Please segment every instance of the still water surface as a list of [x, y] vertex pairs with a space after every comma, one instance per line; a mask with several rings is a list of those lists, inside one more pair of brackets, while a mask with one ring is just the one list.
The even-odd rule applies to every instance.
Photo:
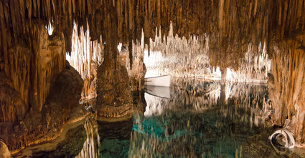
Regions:
[[[101, 143], [100, 154], [104, 157], [242, 157], [242, 154], [248, 154], [244, 150], [251, 149], [252, 145], [264, 146], [268, 144], [268, 139], [265, 139], [261, 132], [265, 127], [265, 117], [268, 112], [268, 98], [266, 85], [234, 84], [221, 84], [218, 82], [206, 82], [191, 80], [176, 80], [170, 90], [170, 97], [168, 98], [162, 92], [158, 97], [158, 90], [153, 95], [145, 93], [145, 97], [146, 105], [144, 114], [138, 113], [134, 115], [133, 121], [130, 121], [130, 130], [125, 133], [105, 132], [111, 129], [101, 128]], [[119, 125], [114, 123], [113, 126], [129, 126], [126, 124]], [[275, 154], [270, 147], [270, 156]], [[255, 141], [263, 141], [256, 144]], [[259, 153], [257, 156], [264, 156]], [[162, 89], [159, 91], [166, 91]]]
[[[231, 83], [222, 84], [218, 82], [205, 82], [198, 80], [175, 79], [169, 89], [164, 88], [146, 89], [147, 92], [138, 100], [133, 118], [126, 121], [110, 123], [97, 121], [93, 119], [88, 119], [85, 124], [84, 129], [74, 130], [77, 132], [83, 132], [86, 140], [84, 144], [77, 144], [76, 140], [74, 146], [65, 148], [73, 148], [78, 157], [85, 157], [90, 154], [93, 157], [281, 157], [273, 149], [269, 142], [268, 137], [275, 129], [271, 128], [268, 119], [271, 110], [268, 98], [268, 89], [266, 85], [255, 84]], [[35, 155], [49, 157], [57, 151], [45, 153], [40, 153]], [[72, 152], [66, 152], [59, 154], [65, 157], [72, 157]], [[300, 157], [289, 151], [285, 157]], [[144, 106], [139, 108], [139, 105]]]

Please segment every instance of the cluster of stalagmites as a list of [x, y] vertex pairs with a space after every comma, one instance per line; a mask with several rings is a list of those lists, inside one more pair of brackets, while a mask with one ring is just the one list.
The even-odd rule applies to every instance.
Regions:
[[[90, 99], [96, 97], [97, 71], [98, 66], [100, 66], [104, 59], [104, 48], [105, 46], [102, 37], [99, 38], [100, 42], [97, 40], [91, 41], [91, 37], [89, 35], [89, 26], [87, 26], [87, 30], [85, 33], [82, 26], [80, 30], [78, 34], [78, 28], [77, 24], [74, 24], [72, 38], [72, 52], [66, 53], [66, 58], [69, 62], [81, 75], [84, 81], [84, 87], [82, 93], [82, 99]], [[128, 48], [128, 44], [124, 44], [121, 49], [117, 60], [119, 64], [127, 69], [128, 75], [130, 79], [132, 91], [141, 90], [144, 88], [144, 76], [146, 71], [145, 66], [143, 62], [144, 52], [144, 41], [138, 43], [137, 39], [135, 43], [132, 40], [132, 45], [131, 49]], [[144, 40], [144, 34], [142, 34], [142, 39]], [[131, 51], [131, 53], [128, 52]]]
[[99, 40], [91, 41], [89, 34], [89, 27], [85, 33], [82, 26], [79, 31], [78, 33], [78, 25], [75, 23], [73, 27], [72, 42], [72, 48], [71, 52], [66, 53], [66, 59], [68, 60], [72, 67], [73, 67], [80, 73], [82, 78], [84, 81], [84, 87], [82, 93], [82, 99], [90, 99], [96, 97], [96, 89], [97, 71], [96, 73], [97, 68], [102, 62], [104, 58], [103, 57], [104, 46], [103, 41], [101, 36], [100, 38], [100, 42], [97, 41]]
[[[183, 37], [181, 38], [173, 35], [173, 27], [170, 25], [169, 35], [166, 41], [162, 42], [161, 32], [155, 38], [155, 42], [150, 41], [151, 48], [151, 52], [146, 51], [144, 61], [148, 70], [147, 75], [157, 76], [158, 75], [170, 75], [173, 77], [185, 77], [208, 78], [218, 79], [221, 77], [211, 62], [217, 59], [213, 59], [215, 50], [209, 48], [214, 44], [209, 42], [210, 37], [206, 34], [201, 36], [193, 36], [188, 40]], [[247, 50], [244, 52], [239, 52], [246, 55], [240, 59], [238, 66], [232, 65], [226, 69], [226, 67], [221, 67], [222, 74], [226, 79], [227, 81], [250, 82], [262, 82], [267, 80], [267, 75], [270, 71], [271, 62], [266, 51], [266, 44], [261, 43], [257, 47], [250, 43]], [[223, 63], [230, 62], [230, 60], [224, 60]]]

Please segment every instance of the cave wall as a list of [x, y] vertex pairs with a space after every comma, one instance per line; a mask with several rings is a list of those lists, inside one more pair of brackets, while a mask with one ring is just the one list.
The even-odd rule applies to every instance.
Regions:
[[56, 78], [59, 73], [65, 68], [65, 42], [63, 39], [63, 34], [50, 37], [45, 29], [44, 25], [33, 26], [33, 34], [31, 38], [33, 39], [31, 45], [17, 44], [11, 46], [8, 51], [8, 55], [6, 61], [8, 65], [4, 66], [5, 71], [1, 71], [3, 78], [7, 78], [6, 81], [2, 81], [1, 91], [2, 95], [0, 106], [2, 107], [0, 118], [4, 121], [16, 121], [22, 119], [31, 106], [35, 110], [40, 111], [48, 95], [51, 84]]
[[12, 82], [6, 77], [4, 73], [0, 72], [1, 79], [0, 80], [0, 121], [3, 122], [13, 122], [17, 120], [21, 120], [24, 117], [28, 107], [21, 98], [20, 93], [12, 87]]
[[[83, 87], [83, 81], [79, 73], [67, 63], [63, 70], [58, 75], [52, 84], [49, 93], [51, 94], [47, 97], [41, 111], [31, 109], [20, 115], [11, 116], [15, 113], [9, 113], [9, 111], [3, 111], [6, 112], [3, 116], [9, 116], [3, 122], [1, 119], [0, 128], [0, 138], [8, 147], [12, 154], [16, 154], [21, 149], [34, 145], [40, 144], [47, 141], [51, 141], [59, 137], [65, 131], [62, 129], [68, 129], [71, 125], [73, 128], [73, 123], [83, 120], [88, 113], [83, 106], [79, 106], [79, 100], [81, 96], [81, 92]], [[12, 92], [12, 90], [8, 92], [6, 100], [12, 100], [13, 105], [8, 104], [10, 109], [17, 109], [16, 113], [24, 109], [22, 107], [18, 107], [19, 103], [18, 101], [23, 102], [18, 96], [12, 95], [15, 93], [21, 95], [16, 90]], [[7, 87], [1, 85], [0, 90], [4, 87]]]
[[33, 99], [32, 106], [40, 111], [45, 101], [48, 96], [51, 85], [55, 80], [59, 74], [65, 69], [65, 61], [66, 63], [65, 55], [66, 51], [65, 50], [65, 45], [64, 34], [60, 33], [51, 37], [47, 33], [46, 29], [41, 28], [38, 39], [39, 41], [38, 49], [36, 52], [36, 61], [34, 61], [36, 69], [30, 71], [35, 72], [33, 82], [34, 83], [30, 86], [33, 87], [33, 93], [34, 97]]
[[304, 64], [305, 58], [305, 48], [303, 42], [305, 38], [305, 33], [299, 33], [296, 37], [287, 39], [282, 42], [273, 45], [272, 52], [272, 65], [271, 74], [269, 74], [269, 82], [268, 82], [270, 98], [272, 101], [273, 107], [275, 111], [273, 115], [274, 123], [278, 125], [283, 126], [293, 131], [295, 137], [297, 141], [304, 143], [305, 139], [305, 92], [305, 77], [304, 72], [305, 68]]

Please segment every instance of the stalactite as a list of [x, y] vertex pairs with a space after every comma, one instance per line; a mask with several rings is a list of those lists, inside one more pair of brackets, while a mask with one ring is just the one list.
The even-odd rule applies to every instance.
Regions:
[[[263, 41], [265, 39], [258, 39], [270, 33], [274, 27], [280, 30], [280, 37], [283, 38], [284, 33], [288, 31], [288, 35], [291, 34], [291, 30], [297, 29], [300, 25], [304, 27], [304, 20], [302, 18], [302, 11], [304, 7], [304, 2], [275, 2], [273, 9], [268, 9], [263, 6], [273, 6], [272, 2], [257, 3], [257, 1], [253, 2], [243, 2], [243, 5], [235, 1], [226, 2], [222, 1], [217, 2], [211, 1], [207, 1], [198, 3], [193, 1], [175, 1], [168, 2], [164, 0], [142, 2], [131, 0], [127, 2], [122, 0], [116, 2], [115, 8], [117, 9], [119, 39], [122, 43], [126, 39], [136, 39], [140, 40], [139, 35], [144, 27], [144, 41], [150, 49], [151, 41], [148, 39], [153, 36], [154, 28], [161, 26], [163, 29], [162, 34], [166, 36], [172, 34], [169, 32], [170, 20], [176, 28], [173, 31], [182, 37], [184, 36], [188, 39], [190, 34], [200, 34], [213, 32], [220, 28], [222, 45], [224, 40], [233, 41], [242, 41], [256, 45], [259, 40]], [[24, 3], [15, 0], [13, 1], [5, 1], [1, 2], [1, 6], [4, 13], [1, 18], [1, 27], [4, 31], [12, 25], [12, 32], [8, 30], [8, 35], [12, 35], [13, 39], [12, 41], [22, 34], [27, 35], [29, 30], [24, 28], [32, 24], [32, 18], [47, 19], [55, 19], [55, 23], [59, 30], [64, 30], [69, 27], [74, 19], [81, 24], [86, 20], [91, 25], [92, 21], [103, 21], [104, 15], [100, 15], [99, 8], [107, 7], [108, 3], [104, 2], [96, 2], [96, 7], [93, 7], [94, 2], [81, 0], [76, 4], [75, 0], [69, 1], [59, 1], [55, 0], [49, 1], [33, 1], [29, 0]], [[1, 44], [3, 51], [4, 61], [7, 62], [7, 45], [5, 41], [8, 41], [8, 45], [11, 45], [10, 40], [5, 40], [7, 36], [2, 33]], [[100, 29], [106, 28], [107, 23], [101, 23], [101, 27], [99, 23], [89, 34], [100, 32]], [[66, 39], [66, 43], [68, 47], [71, 40]], [[123, 13], [125, 13], [125, 23], [123, 23]], [[62, 15], [62, 22], [57, 18]], [[65, 33], [66, 37], [70, 36], [71, 33]], [[92, 18], [87, 18], [88, 15], [93, 15]], [[203, 13], [200, 8], [205, 8]], [[247, 10], [249, 14], [243, 14]], [[94, 37], [99, 37], [99, 35], [92, 35]], [[3, 69], [9, 69], [5, 65]], [[87, 25], [84, 25], [85, 32]], [[284, 25], [289, 22], [289, 26]], [[75, 17], [73, 20], [72, 12]], [[277, 18], [271, 18], [276, 15]], [[25, 14], [29, 15], [25, 18]], [[216, 66], [213, 61], [213, 66]], [[237, 27], [241, 29], [234, 29]], [[288, 5], [293, 7], [287, 7]], [[3, 64], [8, 65], [8, 63]]]
[[271, 66], [271, 59], [268, 58], [268, 55], [266, 51], [266, 42], [265, 44], [264, 42], [263, 47], [261, 43], [258, 47], [259, 47], [258, 52], [255, 52], [254, 46], [250, 43], [249, 46], [247, 53], [246, 53], [244, 58], [243, 58], [239, 68], [237, 70], [231, 69], [227, 70], [231, 72], [229, 74], [227, 71], [227, 76], [226, 80], [228, 81], [249, 82], [263, 83], [267, 83], [268, 75], [269, 72], [270, 74]]
[[87, 31], [84, 31], [83, 27], [80, 28], [80, 32], [78, 32], [78, 26], [75, 22], [74, 24], [72, 38], [72, 49], [71, 53], [66, 53], [66, 58], [69, 62], [71, 65], [73, 67], [79, 72], [81, 76], [85, 81], [85, 86], [82, 93], [82, 97], [84, 98], [88, 97], [89, 98], [96, 96], [96, 92], [94, 87], [93, 87], [96, 83], [96, 68], [103, 62], [104, 46], [102, 38], [100, 38], [100, 43], [98, 43], [98, 40], [92, 41], [89, 35], [90, 30], [88, 24], [87, 25]]
[[[146, 43], [149, 47], [150, 43], [148, 39], [153, 36], [154, 28], [161, 26], [164, 29], [163, 34], [167, 36], [169, 30], [167, 28], [172, 20], [176, 29], [173, 31], [181, 36], [189, 37], [189, 33], [198, 35], [206, 32], [207, 33], [220, 30], [224, 36], [221, 38], [237, 39], [243, 37], [237, 35], [256, 36], [261, 38], [260, 33], [264, 36], [276, 28], [280, 31], [280, 37], [283, 38], [285, 32], [291, 35], [293, 30], [304, 27], [304, 20], [302, 12], [304, 5], [304, 1], [292, 2], [288, 1], [282, 2], [272, 2], [266, 1], [259, 3], [256, 1], [242, 2], [242, 4], [234, 0], [230, 1], [221, 1], [217, 2], [213, 1], [198, 2], [194, 1], [179, 1], [175, 0], [170, 2], [163, 0], [142, 2], [134, 0], [124, 1], [126, 0], [119, 0], [115, 6], [119, 15], [118, 22], [119, 40], [124, 43], [128, 36], [140, 40], [136, 36], [140, 35], [141, 28], [144, 28]], [[100, 15], [99, 8], [107, 7], [107, 2], [97, 2], [81, 0], [77, 2], [73, 0], [66, 1], [50, 0], [46, 1], [28, 0], [25, 3], [15, 0], [13, 1], [1, 1], [2, 5], [5, 6], [3, 10], [7, 19], [13, 19], [5, 23], [6, 27], [10, 26], [10, 21], [13, 28], [13, 32], [9, 32], [15, 40], [17, 36], [28, 34], [24, 31], [28, 24], [27, 20], [29, 20], [31, 25], [32, 18], [47, 19], [54, 19], [56, 24], [61, 28], [69, 27], [73, 24], [73, 20], [77, 20], [77, 23], [81, 24], [88, 19], [88, 22], [91, 26], [91, 21], [102, 21], [96, 18], [106, 17]], [[98, 25], [89, 34], [98, 32], [99, 29], [106, 27]], [[266, 40], [264, 39], [253, 39], [252, 42]], [[57, 17], [63, 17], [63, 22], [59, 22]], [[10, 8], [10, 12], [6, 12], [6, 5]], [[125, 23], [122, 21], [125, 16]], [[100, 36], [93, 35], [89, 35], [96, 37]], [[94, 18], [88, 18], [89, 15]], [[249, 33], [249, 31], [258, 33]], [[203, 8], [204, 12], [199, 8]], [[235, 29], [237, 25], [239, 29]], [[26, 13], [29, 16], [25, 17]], [[248, 12], [248, 14], [243, 13]]]

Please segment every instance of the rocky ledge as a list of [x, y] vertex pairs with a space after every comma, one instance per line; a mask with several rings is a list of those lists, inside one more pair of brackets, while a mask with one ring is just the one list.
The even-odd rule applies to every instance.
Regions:
[[32, 109], [27, 113], [23, 119], [18, 121], [12, 122], [13, 121], [0, 123], [0, 139], [7, 145], [9, 150], [13, 153], [17, 153], [21, 149], [26, 147], [56, 139], [61, 133], [64, 125], [82, 120], [85, 116], [89, 114], [78, 102], [80, 98], [81, 91], [83, 86], [83, 82], [79, 75], [77, 71], [68, 64], [67, 64], [65, 68], [59, 75], [55, 81], [52, 84], [50, 92], [41, 111], [36, 110]]

